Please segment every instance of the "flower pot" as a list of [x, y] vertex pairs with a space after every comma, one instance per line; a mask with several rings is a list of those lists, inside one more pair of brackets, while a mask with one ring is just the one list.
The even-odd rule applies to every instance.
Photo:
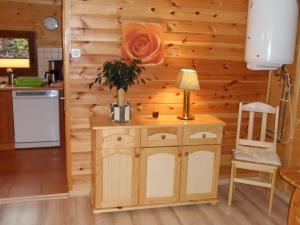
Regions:
[[118, 106], [118, 104], [116, 103], [111, 103], [110, 106], [110, 117], [113, 121], [120, 122], [128, 122], [131, 118], [131, 108], [130, 104], [126, 102], [124, 105], [125, 106]]

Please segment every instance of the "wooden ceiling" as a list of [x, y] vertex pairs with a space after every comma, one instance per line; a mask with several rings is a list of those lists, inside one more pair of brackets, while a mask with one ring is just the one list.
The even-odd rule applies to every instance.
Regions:
[[25, 3], [40, 4], [45, 4], [54, 5], [52, 4], [57, 5], [61, 5], [62, 0], [5, 0], [3, 1], [10, 2], [16, 2]]

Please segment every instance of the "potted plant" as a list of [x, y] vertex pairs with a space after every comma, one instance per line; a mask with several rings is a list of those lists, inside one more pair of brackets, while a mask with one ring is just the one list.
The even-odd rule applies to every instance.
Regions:
[[[90, 88], [95, 84], [101, 85], [108, 86], [110, 90], [115, 87], [117, 91], [117, 104], [113, 103], [111, 106], [112, 114], [114, 120], [123, 122], [130, 120], [130, 104], [125, 102], [125, 96], [124, 98], [125, 93], [128, 89], [128, 87], [132, 85], [137, 83], [141, 83], [145, 84], [146, 83], [145, 79], [139, 77], [145, 68], [141, 65], [142, 61], [140, 59], [126, 60], [122, 58], [121, 59], [108, 61], [104, 62], [102, 68], [97, 69], [99, 71], [93, 81], [90, 83], [89, 88]], [[129, 119], [128, 116], [128, 109], [129, 111]]]

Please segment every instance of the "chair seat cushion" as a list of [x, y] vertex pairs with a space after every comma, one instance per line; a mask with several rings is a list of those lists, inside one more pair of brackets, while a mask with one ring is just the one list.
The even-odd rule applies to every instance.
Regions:
[[278, 156], [276, 152], [272, 150], [268, 150], [256, 148], [247, 148], [243, 149], [234, 149], [234, 158], [237, 160], [247, 161], [257, 163], [269, 164], [276, 165], [280, 166], [281, 164], [280, 158]]

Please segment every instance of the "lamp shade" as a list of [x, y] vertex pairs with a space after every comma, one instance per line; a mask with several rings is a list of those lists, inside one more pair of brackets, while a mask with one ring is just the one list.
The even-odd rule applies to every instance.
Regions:
[[200, 87], [196, 71], [191, 69], [181, 69], [178, 75], [176, 82], [176, 86], [181, 89], [190, 90], [200, 90]]
[[30, 66], [30, 64], [29, 59], [6, 59], [0, 58], [0, 68], [10, 68], [8, 67], [15, 68], [29, 68]]

